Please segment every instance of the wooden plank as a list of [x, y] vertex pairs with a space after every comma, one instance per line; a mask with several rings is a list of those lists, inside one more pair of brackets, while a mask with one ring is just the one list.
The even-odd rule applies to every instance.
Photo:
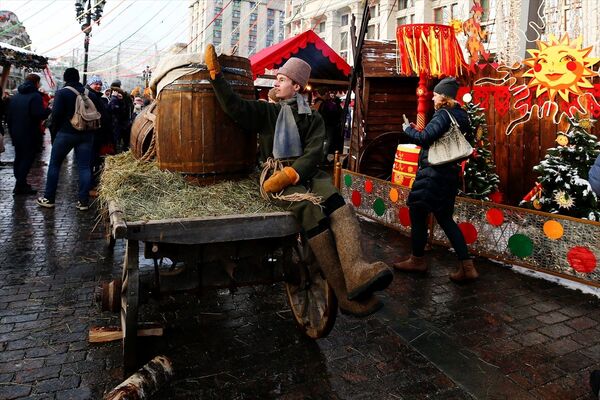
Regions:
[[[112, 341], [121, 340], [123, 336], [123, 332], [119, 326], [109, 326], [107, 327], [91, 327], [88, 336], [88, 341], [91, 343], [103, 343]], [[159, 324], [138, 324], [137, 337], [163, 336], [163, 327]]]
[[217, 217], [204, 217], [180, 219], [170, 219], [132, 222], [128, 224], [127, 239], [132, 240], [150, 241], [179, 244], [201, 244], [258, 239], [284, 237], [298, 233], [300, 229], [292, 213], [286, 212], [276, 212], [264, 214], [223, 216]]
[[108, 202], [109, 217], [111, 228], [112, 235], [114, 239], [121, 238], [125, 238], [127, 231], [127, 226], [124, 219], [124, 213], [121, 208], [116, 202], [112, 200]]

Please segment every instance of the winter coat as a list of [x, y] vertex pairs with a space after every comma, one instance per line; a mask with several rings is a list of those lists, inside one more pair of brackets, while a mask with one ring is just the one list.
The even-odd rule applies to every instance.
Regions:
[[[74, 114], [75, 110], [75, 103], [77, 95], [68, 88], [65, 87], [57, 91], [54, 100], [52, 111], [52, 121], [51, 132], [54, 138], [57, 132], [78, 133], [82, 132], [77, 130], [71, 125], [70, 121]], [[69, 86], [81, 93], [85, 92], [82, 84], [78, 82], [67, 82], [64, 86]], [[98, 109], [99, 97], [94, 91], [89, 91], [89, 97]]]
[[47, 118], [50, 113], [49, 109], [43, 107], [42, 95], [34, 83], [27, 81], [18, 87], [18, 91], [10, 100], [7, 120], [12, 142], [15, 147], [23, 147], [30, 146], [35, 147], [40, 145], [42, 137], [40, 130], [40, 122]]
[[[221, 75], [211, 81], [217, 98], [224, 111], [239, 125], [251, 134], [259, 133], [259, 147], [261, 160], [265, 161], [268, 157], [273, 157], [273, 147], [275, 126], [281, 106], [279, 103], [271, 103], [260, 101], [243, 99], [232, 90], [228, 83]], [[324, 121], [318, 113], [314, 111], [310, 114], [299, 114], [297, 104], [292, 104], [291, 107], [299, 133], [304, 153], [290, 164], [300, 176], [300, 183], [306, 182], [314, 177], [318, 170], [317, 166], [323, 158], [323, 148], [326, 135]]]
[[[430, 165], [428, 159], [429, 147], [437, 140], [448, 131], [451, 125], [451, 121], [446, 111], [441, 109], [436, 111], [431, 120], [421, 132], [411, 127], [406, 128], [404, 132], [411, 142], [421, 146], [416, 177], [407, 200], [407, 205], [426, 209], [431, 212], [438, 211], [453, 207], [458, 190], [460, 166], [458, 162], [454, 162], [440, 165]], [[453, 116], [458, 123], [462, 132], [466, 134], [472, 132], [467, 113], [458, 105], [453, 108], [446, 108]]]
[[110, 112], [108, 109], [107, 103], [102, 96], [102, 92], [96, 91], [86, 84], [85, 88], [91, 93], [95, 94], [95, 96], [90, 96], [90, 98], [94, 104], [97, 110], [101, 115], [101, 127], [99, 131], [96, 139], [101, 139], [100, 141], [104, 143], [107, 139], [109, 142], [112, 137], [112, 121]]
[[600, 155], [596, 158], [595, 162], [591, 168], [589, 172], [588, 180], [592, 188], [592, 189], [596, 194], [596, 195], [600, 196]]

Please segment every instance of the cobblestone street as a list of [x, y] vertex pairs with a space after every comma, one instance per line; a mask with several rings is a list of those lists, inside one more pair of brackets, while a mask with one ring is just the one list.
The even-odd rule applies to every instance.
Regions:
[[[456, 285], [447, 278], [455, 266], [455, 257], [442, 247], [431, 251], [431, 269], [426, 275], [396, 274], [391, 286], [380, 295], [386, 306], [370, 318], [356, 319], [340, 315], [329, 337], [315, 341], [307, 340], [294, 325], [282, 284], [242, 288], [232, 293], [227, 290], [205, 290], [200, 295], [181, 294], [165, 297], [159, 302], [152, 299], [141, 308], [140, 320], [158, 322], [166, 328], [162, 338], [141, 338], [142, 361], [163, 353], [172, 359], [175, 371], [174, 379], [152, 398], [159, 399], [498, 399], [592, 399], [588, 381], [590, 370], [600, 368], [600, 301], [597, 297], [518, 273], [483, 259], [476, 260], [482, 278], [473, 283]], [[7, 139], [7, 152], [0, 155], [0, 310], [0, 399], [98, 399], [123, 380], [121, 341], [101, 344], [88, 344], [88, 330], [93, 326], [119, 325], [119, 315], [101, 311], [93, 296], [101, 282], [120, 277], [125, 243], [119, 239], [113, 252], [108, 249], [96, 206], [88, 211], [76, 210], [77, 176], [72, 154], [64, 164], [54, 209], [40, 209], [35, 203], [36, 196], [13, 196], [12, 147]], [[375, 223], [362, 221], [367, 256], [390, 263], [409, 254], [410, 239]], [[50, 146], [49, 142], [30, 174], [30, 183], [43, 195]], [[152, 262], [141, 258], [142, 273], [153, 272]]]

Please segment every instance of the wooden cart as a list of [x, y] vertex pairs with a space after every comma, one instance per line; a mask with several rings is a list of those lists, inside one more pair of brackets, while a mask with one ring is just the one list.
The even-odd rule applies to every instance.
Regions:
[[[110, 202], [109, 206], [111, 242], [119, 238], [126, 239], [126, 246], [121, 283], [103, 286], [102, 301], [106, 309], [121, 312], [121, 321], [124, 368], [126, 372], [136, 369], [136, 347], [140, 296], [150, 291], [155, 295], [178, 291], [196, 290], [207, 287], [224, 287], [228, 288], [281, 281], [285, 282], [290, 307], [296, 323], [307, 336], [314, 339], [326, 336], [333, 327], [337, 313], [337, 299], [324, 278], [292, 214], [288, 212], [191, 218], [128, 222], [116, 203]], [[140, 242], [144, 243], [144, 256], [155, 261], [154, 279], [148, 286], [140, 282], [139, 263]], [[170, 258], [174, 267], [182, 261], [183, 267], [176, 272], [172, 270], [161, 272], [163, 258]]]

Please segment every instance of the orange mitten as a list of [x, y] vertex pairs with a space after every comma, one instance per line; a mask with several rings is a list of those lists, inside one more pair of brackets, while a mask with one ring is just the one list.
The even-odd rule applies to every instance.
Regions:
[[266, 192], [271, 193], [277, 193], [281, 191], [287, 187], [298, 182], [299, 180], [299, 176], [297, 172], [291, 167], [284, 167], [283, 170], [279, 171], [275, 173], [268, 179], [263, 183], [263, 188]]
[[221, 67], [217, 58], [217, 55], [214, 46], [211, 44], [207, 44], [204, 57], [207, 68], [209, 71], [211, 79], [215, 79], [217, 75], [221, 72]]

